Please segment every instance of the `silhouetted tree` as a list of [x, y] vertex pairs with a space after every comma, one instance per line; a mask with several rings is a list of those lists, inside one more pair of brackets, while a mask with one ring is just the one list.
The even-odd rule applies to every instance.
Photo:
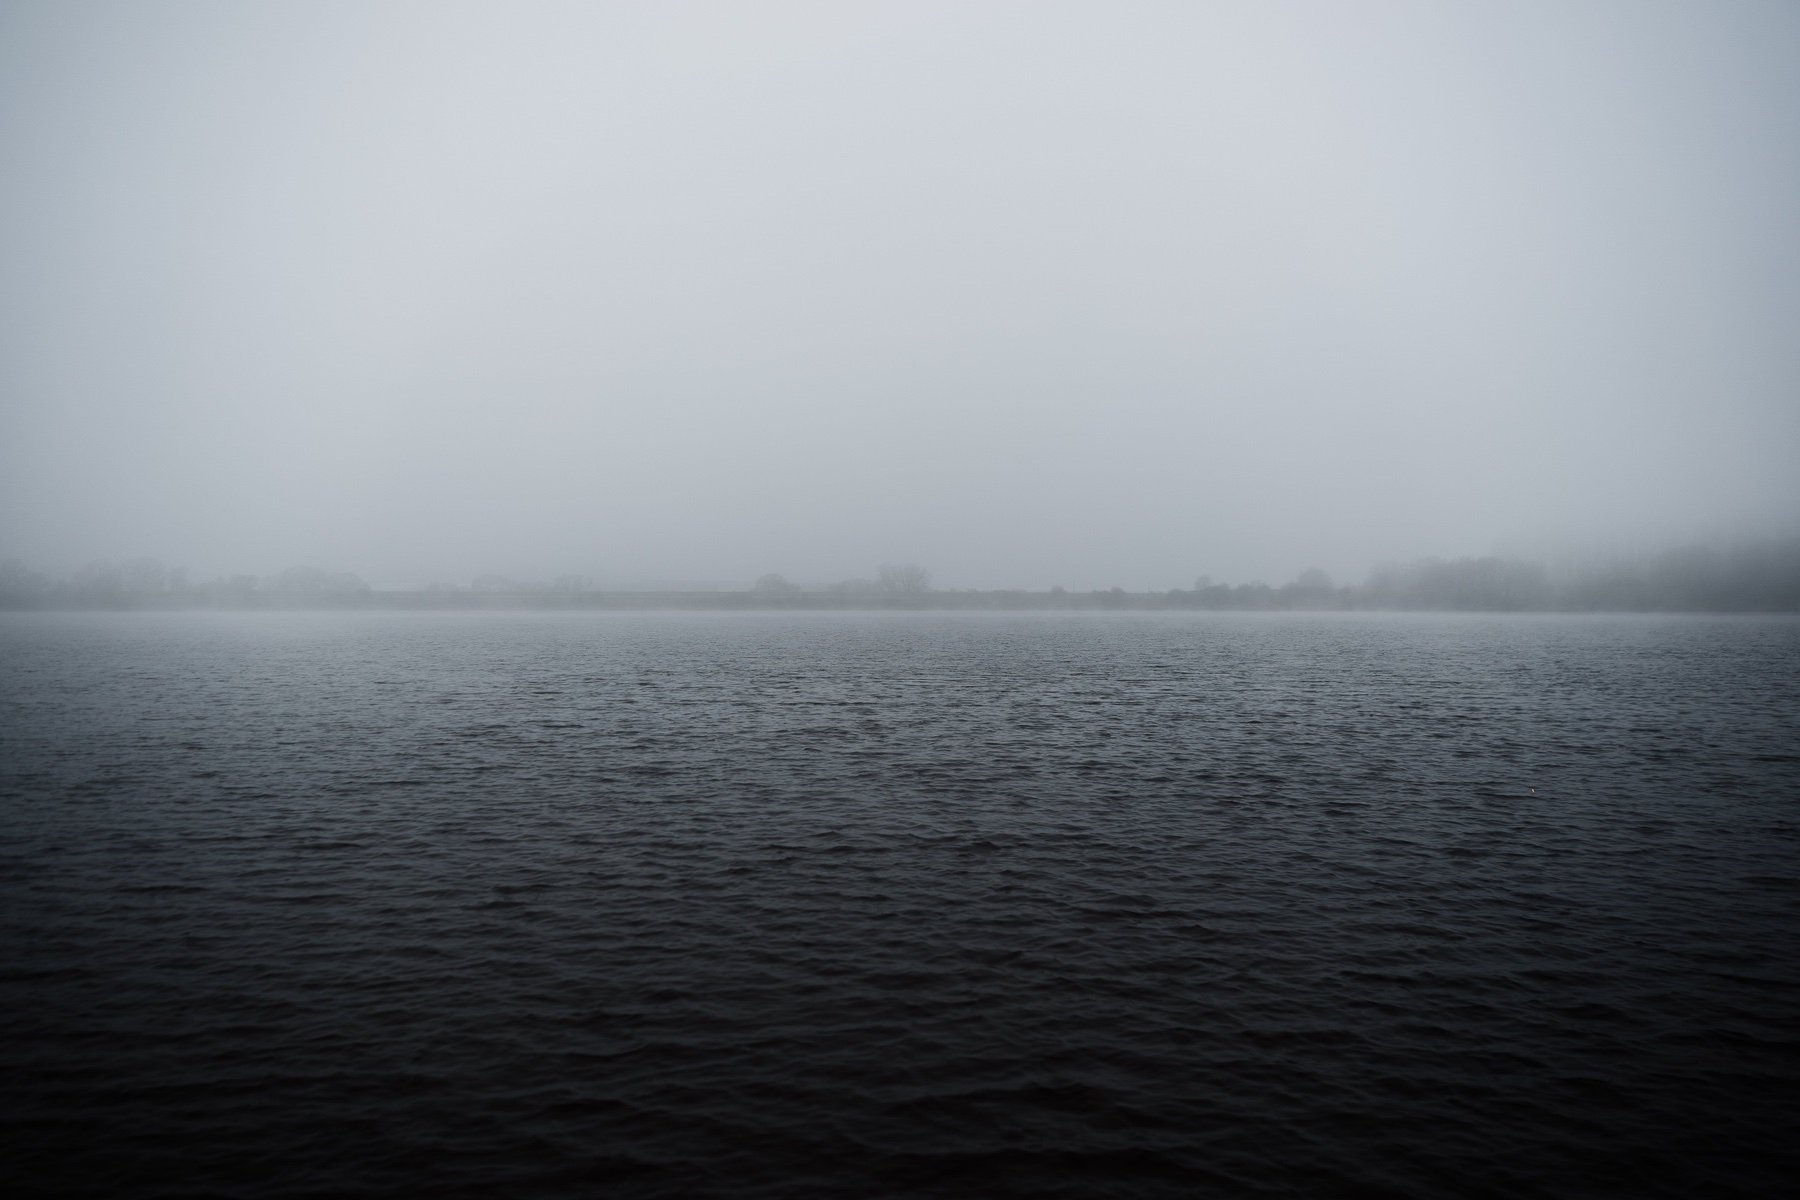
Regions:
[[1301, 573], [1297, 578], [1279, 589], [1279, 602], [1282, 607], [1301, 609], [1317, 609], [1338, 607], [1337, 597], [1332, 588], [1330, 577], [1319, 568], [1309, 568]]
[[111, 606], [123, 604], [125, 592], [123, 576], [116, 564], [104, 561], [96, 561], [84, 565], [73, 573], [70, 582], [76, 602], [84, 604], [98, 604]]
[[1543, 568], [1537, 564], [1489, 557], [1446, 561], [1435, 557], [1408, 564], [1384, 564], [1373, 571], [1367, 583], [1355, 594], [1358, 602], [1369, 607], [1479, 611], [1517, 611], [1552, 607], [1554, 597]]
[[877, 590], [889, 593], [915, 594], [929, 591], [930, 573], [915, 563], [899, 564], [883, 564], [878, 568], [876, 584]]
[[783, 576], [777, 573], [768, 573], [759, 577], [752, 585], [752, 591], [762, 596], [786, 596], [800, 593], [802, 589], [791, 583]]

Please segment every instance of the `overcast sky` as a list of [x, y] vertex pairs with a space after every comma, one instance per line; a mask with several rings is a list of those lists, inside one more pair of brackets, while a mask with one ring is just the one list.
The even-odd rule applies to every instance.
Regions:
[[151, 555], [200, 577], [309, 563], [396, 587], [491, 573], [624, 579], [837, 580], [913, 559], [945, 586], [1187, 587], [1196, 575], [1280, 582], [1311, 565], [1354, 580], [1377, 560], [1800, 528], [1800, 4], [1698, 0], [884, 3], [4, 2], [0, 6], [0, 554], [55, 573], [94, 559]]

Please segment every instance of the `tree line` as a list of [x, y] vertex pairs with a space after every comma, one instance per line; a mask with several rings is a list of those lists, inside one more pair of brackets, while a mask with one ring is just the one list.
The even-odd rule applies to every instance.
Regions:
[[151, 558], [88, 565], [61, 579], [34, 572], [16, 560], [0, 561], [0, 608], [527, 607], [873, 608], [1009, 609], [1388, 610], [1513, 612], [1584, 611], [1800, 611], [1800, 537], [1739, 543], [1728, 547], [1687, 546], [1646, 555], [1599, 558], [1554, 569], [1542, 563], [1502, 557], [1432, 558], [1378, 566], [1359, 584], [1338, 584], [1314, 568], [1277, 587], [1260, 582], [1226, 585], [1202, 575], [1190, 589], [1130, 593], [1118, 587], [1087, 592], [933, 589], [930, 572], [913, 563], [883, 563], [871, 577], [803, 587], [774, 572], [763, 575], [747, 588], [706, 591], [628, 592], [599, 589], [586, 577], [566, 574], [544, 584], [482, 574], [466, 586], [438, 584], [408, 591], [377, 591], [355, 574], [300, 565], [264, 578], [243, 574], [198, 581]]
[[145, 557], [116, 563], [102, 561], [90, 563], [60, 579], [30, 569], [16, 559], [0, 561], [0, 608], [119, 608], [250, 607], [266, 600], [316, 604], [334, 602], [350, 605], [374, 595], [373, 589], [357, 575], [300, 565], [264, 578], [242, 573], [203, 581], [191, 580], [185, 568], [164, 566], [159, 560]]
[[1169, 593], [1174, 606], [1210, 609], [1465, 611], [1508, 612], [1800, 611], [1800, 538], [1740, 543], [1729, 547], [1687, 546], [1644, 555], [1599, 557], [1553, 569], [1544, 563], [1504, 557], [1429, 558], [1375, 567], [1361, 584], [1337, 586], [1322, 571], [1310, 570], [1278, 588], [1255, 582], [1232, 587], [1201, 578], [1192, 589]]

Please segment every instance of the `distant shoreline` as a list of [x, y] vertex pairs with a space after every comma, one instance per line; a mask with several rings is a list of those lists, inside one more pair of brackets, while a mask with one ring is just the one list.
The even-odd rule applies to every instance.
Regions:
[[53, 579], [12, 560], [0, 561], [0, 610], [400, 610], [433, 611], [518, 610], [621, 611], [1259, 611], [1800, 613], [1800, 536], [1722, 546], [1687, 546], [1637, 558], [1613, 558], [1561, 566], [1497, 557], [1422, 560], [1379, 565], [1360, 583], [1340, 584], [1314, 568], [1277, 587], [1257, 581], [1233, 585], [1199, 575], [1192, 588], [1161, 591], [933, 588], [929, 571], [915, 564], [883, 564], [875, 577], [801, 586], [771, 572], [747, 586], [691, 584], [633, 589], [599, 586], [589, 577], [568, 574], [546, 584], [484, 574], [466, 586], [440, 582], [404, 589], [375, 589], [356, 574], [298, 565], [266, 579], [244, 573], [199, 582], [148, 557], [123, 563], [93, 562], [65, 579]]
[[1336, 603], [1207, 603], [1190, 593], [951, 591], [891, 595], [812, 592], [786, 596], [720, 591], [668, 592], [623, 591], [568, 594], [401, 590], [373, 590], [351, 594], [285, 595], [266, 592], [232, 602], [152, 595], [77, 600], [0, 603], [0, 612], [172, 612], [393, 611], [416, 612], [596, 611], [791, 612], [1199, 612], [1557, 614], [1800, 614], [1800, 604], [1685, 606], [1647, 604], [1635, 606], [1538, 606], [1383, 604], [1351, 601]]

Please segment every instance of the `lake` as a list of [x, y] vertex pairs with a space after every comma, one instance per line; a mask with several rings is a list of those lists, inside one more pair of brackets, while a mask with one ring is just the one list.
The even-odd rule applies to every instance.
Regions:
[[0, 613], [0, 1060], [12, 1195], [272, 1197], [1245, 1196], [1768, 1196], [1800, 1169], [1800, 618], [1305, 614], [613, 613]]

